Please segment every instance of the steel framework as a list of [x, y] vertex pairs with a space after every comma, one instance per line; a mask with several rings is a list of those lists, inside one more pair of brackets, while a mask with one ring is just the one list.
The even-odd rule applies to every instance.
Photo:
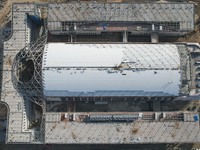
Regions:
[[[42, 62], [43, 52], [45, 44], [47, 41], [47, 33], [45, 29], [43, 30], [45, 30], [43, 35], [32, 45], [28, 48], [26, 47], [21, 50], [15, 57], [12, 67], [12, 79], [15, 89], [19, 91], [25, 99], [28, 99], [44, 108], [45, 106], [44, 95], [43, 97], [42, 86]], [[33, 75], [29, 81], [25, 82], [20, 81], [19, 78], [19, 74], [20, 60], [22, 60], [23, 59], [29, 59], [33, 61], [34, 65], [34, 71]]]

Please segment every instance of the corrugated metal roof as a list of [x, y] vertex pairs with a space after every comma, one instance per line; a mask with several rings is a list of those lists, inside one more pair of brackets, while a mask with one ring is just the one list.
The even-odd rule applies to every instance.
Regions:
[[181, 76], [179, 68], [180, 61], [177, 45], [157, 44], [129, 44], [125, 45], [115, 44], [83, 44], [85, 45], [75, 44], [51, 43], [45, 46], [45, 53], [43, 57], [43, 83], [45, 96], [123, 96], [161, 96], [178, 95]]

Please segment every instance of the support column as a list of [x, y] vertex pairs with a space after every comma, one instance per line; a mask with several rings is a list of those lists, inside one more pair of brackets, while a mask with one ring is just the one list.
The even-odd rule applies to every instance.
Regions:
[[159, 42], [159, 38], [158, 33], [154, 32], [152, 33], [151, 34], [151, 43], [158, 43]]
[[76, 102], [75, 98], [70, 99], [67, 103], [67, 112], [75, 112], [76, 106]]
[[153, 111], [160, 111], [160, 100], [153, 99]]
[[71, 33], [70, 38], [70, 42], [73, 43], [73, 35]]
[[156, 29], [154, 24], [152, 24], [152, 28], [151, 39], [151, 43], [158, 43], [159, 41], [158, 33], [156, 31], [159, 29]]
[[127, 31], [124, 31], [123, 34], [123, 42], [126, 43], [128, 42], [128, 38]]

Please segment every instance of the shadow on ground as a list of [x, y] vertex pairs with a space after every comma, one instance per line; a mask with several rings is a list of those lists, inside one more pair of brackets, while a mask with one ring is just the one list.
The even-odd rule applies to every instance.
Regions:
[[[18, 144], [7, 145], [4, 144], [0, 145], [0, 150], [27, 150], [25, 149], [34, 150], [192, 150], [193, 148], [193, 144], [138, 144], [132, 145], [128, 144], [124, 145], [122, 144], [116, 145], [108, 144], [100, 145], [95, 145], [97, 144], [90, 145], [84, 144], [86, 145], [70, 145], [72, 144], [64, 145], [47, 145], [40, 145], [38, 144], [34, 145], [26, 144], [28, 145], [20, 144], [16, 145]], [[196, 146], [195, 148], [197, 148]]]

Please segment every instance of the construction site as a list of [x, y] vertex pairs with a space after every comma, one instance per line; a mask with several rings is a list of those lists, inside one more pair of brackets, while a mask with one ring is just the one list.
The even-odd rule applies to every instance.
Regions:
[[[129, 149], [133, 146], [137, 149], [174, 149], [178, 148], [189, 149], [200, 148], [200, 122], [199, 117], [200, 105], [200, 4], [196, 1], [128, 1], [118, 0], [108, 1], [47, 1], [43, 0], [31, 1], [22, 0], [18, 1], [7, 0], [0, 3], [0, 22], [1, 26], [0, 33], [0, 81], [1, 85], [0, 102], [0, 142], [9, 145], [78, 145], [93, 145], [92, 149], [97, 149], [103, 145], [108, 145], [108, 148], [102, 146], [102, 149], [110, 149], [109, 145], [118, 146], [119, 149]], [[44, 149], [54, 149], [51, 147], [44, 147]], [[188, 146], [181, 147], [184, 143]]]

